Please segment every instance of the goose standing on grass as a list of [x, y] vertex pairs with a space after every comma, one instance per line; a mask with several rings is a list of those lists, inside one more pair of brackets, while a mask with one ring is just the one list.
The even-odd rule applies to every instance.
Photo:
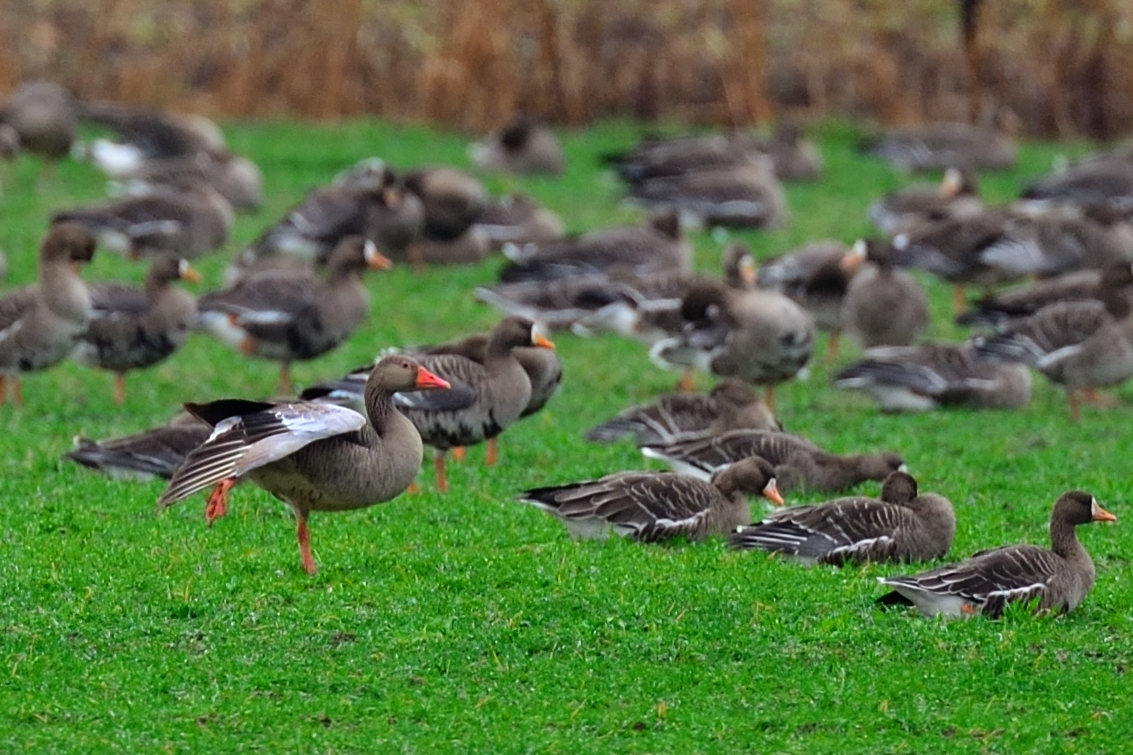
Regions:
[[561, 520], [574, 539], [605, 539], [611, 532], [642, 542], [659, 542], [683, 536], [691, 540], [702, 540], [710, 536], [726, 534], [751, 521], [751, 510], [747, 495], [761, 495], [778, 505], [783, 505], [771, 466], [765, 460], [754, 458], [741, 461], [714, 474], [709, 481], [672, 473], [626, 472], [606, 476], [598, 480], [532, 489], [520, 494], [518, 498]]
[[0, 298], [0, 404], [6, 400], [5, 383], [11, 382], [13, 403], [23, 405], [22, 390], [19, 377], [20, 373], [41, 370], [53, 366], [68, 356], [81, 336], [85, 333], [92, 315], [91, 296], [76, 270], [92, 260], [96, 245], [94, 237], [82, 226], [72, 223], [62, 223], [51, 228], [40, 245], [39, 255], [38, 284], [9, 292]]
[[1004, 546], [980, 552], [965, 561], [909, 576], [879, 577], [878, 582], [895, 589], [878, 600], [881, 605], [914, 605], [923, 615], [970, 616], [980, 612], [994, 618], [1001, 616], [1009, 603], [1037, 601], [1035, 610], [1068, 613], [1082, 601], [1095, 583], [1095, 569], [1092, 559], [1078, 540], [1075, 527], [1092, 522], [1116, 522], [1116, 517], [1103, 509], [1091, 494], [1077, 490], [1062, 494], [1055, 503], [1050, 518], [1050, 549], [1029, 545]]
[[649, 404], [631, 407], [587, 432], [586, 439], [592, 442], [605, 443], [615, 442], [628, 435], [637, 446], [659, 445], [720, 434], [734, 429], [781, 430], [781, 425], [773, 413], [759, 398], [749, 385], [736, 379], [724, 379], [707, 394], [675, 393], [664, 395]]
[[188, 411], [214, 427], [212, 435], [179, 466], [157, 504], [159, 511], [201, 490], [212, 487], [205, 513], [208, 525], [227, 513], [227, 492], [246, 477], [288, 505], [297, 519], [297, 537], [303, 566], [310, 575], [318, 571], [311, 553], [307, 519], [311, 511], [346, 511], [370, 506], [395, 498], [411, 484], [420, 469], [423, 447], [415, 427], [394, 407], [394, 393], [404, 390], [423, 391], [449, 388], [449, 384], [406, 356], [385, 357], [373, 369], [366, 384], [366, 417], [350, 409], [329, 404], [306, 402], [272, 403], [227, 399], [205, 404], [185, 404]]
[[207, 440], [213, 431], [210, 425], [187, 412], [180, 411], [168, 423], [135, 434], [97, 441], [80, 436], [75, 437], [75, 449], [64, 454], [64, 458], [115, 478], [141, 480], [157, 478], [170, 479], [175, 471], [184, 461], [188, 454]]
[[370, 269], [389, 269], [393, 264], [378, 251], [373, 242], [358, 236], [350, 236], [339, 242], [331, 256], [325, 280], [311, 271], [290, 269], [264, 270], [242, 278], [229, 288], [203, 296], [198, 300], [199, 325], [238, 352], [280, 362], [279, 392], [283, 395], [291, 394], [290, 365], [292, 361], [312, 359], [338, 346], [364, 321], [369, 311], [369, 294], [362, 280], [363, 273]]
[[904, 472], [893, 472], [884, 480], [879, 498], [848, 497], [813, 505], [782, 509], [766, 515], [759, 523], [739, 528], [729, 539], [729, 546], [736, 549], [759, 549], [792, 557], [807, 565], [875, 562], [925, 561], [942, 557], [950, 550], [955, 533], [956, 521], [952, 504], [946, 497], [932, 493], [919, 493], [916, 480]]
[[186, 342], [194, 325], [197, 313], [195, 297], [172, 283], [179, 280], [199, 283], [202, 276], [183, 259], [171, 254], [166, 254], [154, 259], [146, 278], [144, 292], [125, 284], [109, 282], [96, 282], [88, 285], [92, 301], [93, 313], [88, 329], [76, 346], [72, 356], [83, 364], [114, 372], [114, 402], [120, 406], [125, 402], [125, 380], [127, 372], [156, 364], [169, 356]]
[[[849, 283], [842, 304], [842, 317], [843, 325], [849, 337], [863, 348], [886, 345], [903, 346], [916, 342], [928, 328], [930, 317], [927, 296], [918, 282], [910, 275], [894, 267], [890, 244], [884, 240], [857, 241], [852, 252], [843, 260], [843, 266], [857, 272]], [[863, 260], [868, 260], [871, 264], [861, 269]]]
[[474, 164], [480, 169], [492, 172], [516, 174], [538, 174], [559, 175], [565, 170], [561, 146], [553, 131], [538, 120], [524, 113], [517, 113], [501, 128], [489, 134], [484, 141], [470, 145], [469, 155]]
[[945, 172], [940, 184], [931, 186], [913, 185], [890, 193], [872, 203], [867, 212], [871, 223], [882, 232], [890, 237], [909, 232], [925, 223], [948, 219], [970, 217], [982, 211], [984, 205], [978, 194], [975, 175], [972, 171], [950, 167]]
[[[490, 334], [482, 363], [462, 354], [449, 353], [420, 356], [423, 365], [449, 382], [453, 389], [444, 393], [400, 392], [394, 400], [398, 407], [418, 429], [425, 444], [435, 449], [434, 467], [437, 490], [443, 492], [448, 490], [444, 457], [450, 448], [470, 446], [495, 437], [516, 421], [530, 404], [532, 392], [531, 380], [514, 352], [521, 347], [554, 348], [553, 344], [538, 332], [534, 323], [526, 318], [511, 316], [500, 321]], [[496, 459], [491, 446], [485, 462], [492, 466]]]
[[827, 452], [803, 437], [783, 432], [748, 430], [740, 429], [700, 439], [684, 440], [666, 444], [646, 445], [641, 448], [644, 456], [664, 461], [677, 472], [706, 479], [719, 470], [742, 459], [755, 456], [765, 459], [774, 466], [779, 487], [787, 492], [802, 489], [815, 492], [838, 492], [868, 480], [883, 480], [893, 471], [905, 471], [903, 458], [892, 452], [840, 455]]

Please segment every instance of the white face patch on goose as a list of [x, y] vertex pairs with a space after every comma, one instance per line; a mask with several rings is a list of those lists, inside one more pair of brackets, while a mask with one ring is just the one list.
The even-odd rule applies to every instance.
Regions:
[[903, 463], [898, 466], [897, 471], [904, 473], [908, 473], [908, 468], [907, 464]]
[[184, 277], [186, 273], [189, 269], [189, 264], [185, 259], [181, 259], [178, 264], [178, 273], [180, 277]]
[[372, 240], [367, 239], [364, 244], [363, 250], [365, 262], [368, 264], [372, 264], [378, 252], [376, 245]]

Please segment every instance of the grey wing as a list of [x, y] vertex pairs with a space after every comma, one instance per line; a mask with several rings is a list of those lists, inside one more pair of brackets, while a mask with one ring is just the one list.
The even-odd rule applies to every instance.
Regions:
[[1071, 349], [1079, 345], [1107, 323], [1110, 319], [1103, 303], [1096, 301], [1073, 301], [1058, 303], [1045, 307], [1029, 317], [1008, 323], [995, 335], [977, 338], [972, 341], [981, 355], [989, 358], [1021, 362], [1036, 366], [1065, 349]]
[[8, 329], [26, 315], [35, 304], [36, 286], [26, 286], [11, 291], [0, 297], [0, 339], [4, 331]]
[[149, 303], [144, 291], [130, 285], [115, 281], [97, 281], [87, 285], [95, 317], [122, 313], [141, 314], [148, 310]]
[[635, 443], [639, 445], [652, 445], [669, 443], [705, 434], [720, 414], [719, 406], [712, 398], [702, 395], [671, 394], [660, 398], [652, 404], [633, 407], [625, 410], [610, 420], [594, 428], [587, 433], [587, 439], [596, 442], [613, 442], [627, 434], [632, 434]]
[[756, 548], [795, 555], [803, 559], [832, 564], [854, 562], [898, 560], [901, 556], [896, 531], [914, 516], [909, 509], [884, 503], [871, 498], [851, 497], [816, 505], [793, 508], [772, 512], [757, 524], [741, 529], [729, 539], [731, 547], [745, 549]]

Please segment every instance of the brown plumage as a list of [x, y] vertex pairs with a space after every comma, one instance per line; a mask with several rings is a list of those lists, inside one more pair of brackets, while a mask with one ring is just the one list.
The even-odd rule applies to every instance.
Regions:
[[134, 434], [98, 441], [94, 441], [80, 436], [75, 438], [75, 449], [64, 454], [64, 458], [116, 478], [144, 480], [156, 477], [169, 479], [190, 453], [207, 440], [212, 433], [212, 426], [183, 410], [165, 424]]
[[77, 130], [77, 119], [73, 101], [69, 93], [57, 84], [47, 81], [32, 81], [21, 84], [5, 103], [0, 106], [0, 121], [13, 127], [18, 134], [21, 150], [40, 155], [47, 159], [49, 165], [68, 155]]
[[920, 225], [941, 220], [968, 217], [982, 211], [983, 203], [979, 196], [974, 172], [950, 167], [939, 184], [926, 186], [917, 184], [894, 191], [872, 203], [867, 211], [872, 224], [889, 237], [913, 231]]
[[[894, 266], [889, 241], [869, 240], [855, 245], [854, 252], [845, 258], [843, 265], [857, 271], [848, 285], [842, 303], [842, 322], [848, 336], [862, 348], [886, 345], [902, 346], [914, 343], [927, 331], [930, 318], [927, 296], [920, 284], [910, 275]], [[872, 264], [861, 267], [863, 258]]]
[[563, 172], [564, 164], [561, 146], [556, 136], [550, 128], [536, 119], [524, 113], [517, 113], [502, 127], [492, 132], [481, 142], [470, 145], [469, 154], [474, 164], [480, 169], [493, 172], [517, 174], [541, 174], [558, 175]]

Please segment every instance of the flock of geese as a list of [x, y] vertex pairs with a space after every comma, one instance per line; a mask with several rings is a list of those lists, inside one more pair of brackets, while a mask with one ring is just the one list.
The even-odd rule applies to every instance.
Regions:
[[[114, 104], [78, 102], [49, 81], [23, 84], [0, 109], [0, 155], [14, 159], [22, 151], [90, 160], [108, 175], [118, 196], [103, 203], [58, 209], [39, 249], [38, 281], [0, 297], [0, 376], [22, 404], [20, 374], [49, 368], [69, 357], [115, 374], [115, 401], [125, 401], [126, 375], [170, 357], [196, 330], [210, 333], [238, 353], [279, 362], [279, 395], [291, 396], [290, 363], [317, 357], [344, 343], [369, 314], [365, 273], [402, 262], [417, 266], [478, 261], [497, 249], [508, 257], [497, 282], [474, 293], [505, 313], [494, 329], [452, 342], [384, 353], [376, 362], [282, 400], [225, 399], [186, 407], [167, 424], [133, 436], [78, 443], [66, 457], [97, 470], [169, 478], [159, 509], [207, 489], [207, 523], [225, 515], [230, 488], [247, 478], [271, 493], [294, 512], [303, 567], [316, 572], [307, 522], [310, 512], [351, 510], [390, 500], [416, 484], [425, 445], [433, 449], [436, 487], [446, 491], [445, 456], [485, 441], [494, 465], [498, 436], [552, 399], [564, 371], [547, 331], [612, 332], [644, 343], [656, 364], [682, 373], [682, 390], [624, 410], [586, 435], [594, 443], [633, 441], [645, 456], [668, 462], [673, 472], [636, 471], [526, 491], [518, 497], [562, 521], [574, 537], [624, 536], [644, 541], [724, 535], [735, 549], [761, 549], [812, 564], [937, 560], [949, 552], [957, 525], [951, 503], [941, 495], [920, 492], [897, 452], [837, 455], [782, 427], [775, 415], [774, 387], [807, 370], [819, 330], [828, 332], [826, 360], [835, 363], [841, 333], [866, 350], [865, 358], [840, 370], [834, 385], [873, 394], [885, 411], [922, 411], [945, 405], [1018, 410], [1030, 400], [1030, 367], [1067, 389], [1072, 414], [1133, 373], [1133, 151], [1112, 152], [1069, 165], [1033, 183], [1009, 206], [987, 207], [977, 194], [976, 171], [1013, 165], [1015, 146], [996, 133], [950, 123], [891, 133], [862, 144], [901, 170], [946, 169], [940, 185], [915, 185], [878, 199], [868, 213], [880, 235], [851, 245], [821, 239], [759, 266], [741, 243], [724, 250], [720, 277], [693, 272], [688, 227], [774, 228], [789, 214], [781, 181], [818, 180], [824, 168], [817, 149], [792, 125], [767, 138], [735, 133], [649, 139], [603, 160], [625, 181], [627, 198], [649, 211], [645, 223], [566, 236], [560, 218], [521, 193], [493, 199], [475, 176], [451, 166], [403, 171], [369, 158], [312, 191], [232, 258], [224, 288], [194, 298], [176, 284], [196, 277], [189, 261], [225, 245], [237, 211], [255, 211], [263, 201], [260, 169], [226, 148], [222, 131], [206, 119]], [[1037, 610], [1070, 611], [1095, 582], [1092, 560], [1074, 535], [1077, 524], [1116, 520], [1088, 493], [1070, 490], [1055, 501], [1050, 520], [1050, 548], [1008, 545], [920, 574], [880, 579], [893, 590], [878, 602], [911, 604], [927, 615], [1000, 614], [1009, 602], [1032, 602]], [[565, 166], [554, 132], [522, 113], [468, 150], [480, 171], [558, 175]], [[956, 286], [958, 321], [979, 327], [965, 343], [921, 343], [930, 321], [927, 297], [909, 267], [930, 271]], [[144, 290], [116, 282], [85, 282], [78, 273], [98, 247], [150, 262]], [[748, 496], [761, 496], [782, 508], [784, 491], [839, 493], [865, 480], [882, 481], [881, 493], [775, 510], [754, 523]], [[721, 378], [708, 395], [689, 391], [695, 369]], [[78, 122], [108, 129], [114, 137], [76, 143]], [[1031, 278], [1037, 281], [1003, 291], [999, 284]], [[970, 306], [966, 286], [983, 289]]]

